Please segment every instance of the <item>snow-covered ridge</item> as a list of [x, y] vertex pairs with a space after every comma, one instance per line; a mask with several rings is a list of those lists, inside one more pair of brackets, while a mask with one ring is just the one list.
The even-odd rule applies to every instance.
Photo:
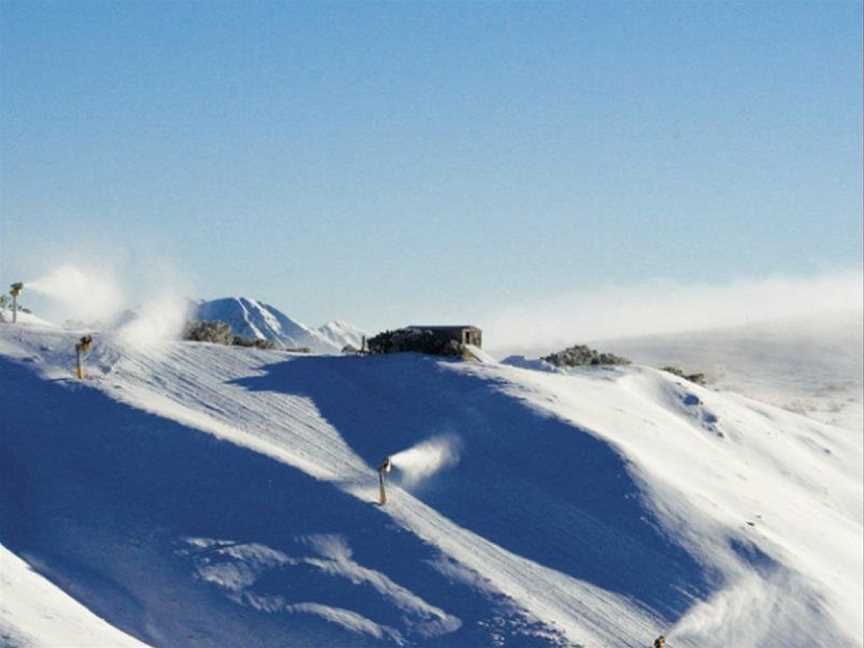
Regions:
[[338, 320], [333, 320], [323, 325], [317, 329], [318, 333], [334, 345], [341, 349], [348, 345], [357, 349], [361, 348], [362, 342], [364, 337], [368, 337], [367, 333], [346, 322]]
[[[90, 381], [71, 380], [73, 333], [4, 325], [0, 327], [0, 392], [5, 399], [0, 456], [0, 542], [92, 613], [136, 640], [159, 646], [403, 645], [645, 647], [662, 631], [674, 648], [860, 646], [862, 639], [862, 446], [858, 435], [733, 394], [713, 392], [641, 366], [560, 375], [491, 363], [459, 363], [407, 354], [379, 357], [314, 357], [178, 342], [157, 356], [135, 352], [98, 335], [88, 361]], [[416, 483], [401, 478], [397, 459], [441, 436], [458, 441], [459, 455]], [[0, 604], [0, 636], [19, 636], [22, 607], [41, 608], [29, 589], [6, 583], [0, 596], [22, 601], [15, 616]], [[385, 508], [374, 506], [378, 488], [376, 466], [389, 454], [396, 459]]]

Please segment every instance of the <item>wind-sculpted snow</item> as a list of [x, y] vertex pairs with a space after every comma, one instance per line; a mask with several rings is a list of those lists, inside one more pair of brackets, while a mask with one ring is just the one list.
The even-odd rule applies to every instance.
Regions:
[[18, 648], [35, 645], [54, 646], [109, 646], [113, 648], [143, 648], [145, 645], [114, 628], [88, 610], [42, 576], [32, 570], [28, 564], [0, 545], [0, 645], [9, 648]]
[[[158, 646], [410, 645], [441, 646], [646, 646], [662, 631], [672, 638], [671, 647], [861, 645], [861, 442], [844, 431], [731, 394], [717, 394], [649, 369], [584, 370], [567, 376], [498, 365], [449, 362], [408, 354], [384, 357], [305, 357], [257, 350], [177, 343], [155, 358], [97, 338], [89, 361], [92, 379], [84, 384], [70, 380], [72, 334], [0, 327], [0, 391], [5, 396], [0, 449], [0, 541], [94, 614], [136, 639]], [[393, 455], [386, 507], [377, 507], [377, 464]]]

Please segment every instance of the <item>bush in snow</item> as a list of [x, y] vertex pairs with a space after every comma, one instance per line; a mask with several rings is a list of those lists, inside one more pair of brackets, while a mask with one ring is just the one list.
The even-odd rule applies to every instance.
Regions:
[[215, 343], [226, 345], [232, 345], [234, 342], [234, 336], [231, 328], [227, 323], [219, 321], [192, 321], [187, 323], [183, 333], [182, 338], [186, 340]]
[[609, 353], [599, 352], [584, 345], [575, 345], [558, 352], [551, 354], [541, 359], [557, 367], [595, 366], [600, 365], [627, 365], [631, 363], [628, 359]]
[[435, 355], [461, 357], [464, 351], [463, 345], [453, 340], [443, 340], [431, 331], [413, 328], [405, 328], [382, 332], [368, 340], [368, 348], [370, 353], [375, 354], [405, 352], [414, 352]]
[[231, 346], [252, 347], [262, 349], [276, 349], [275, 343], [268, 339], [250, 338], [234, 335], [230, 325], [221, 321], [192, 321], [187, 323], [183, 335], [183, 339], [187, 340], [220, 344]]
[[275, 349], [276, 347], [275, 343], [271, 340], [258, 338], [248, 338], [240, 336], [234, 336], [232, 343], [235, 346], [252, 347], [260, 349]]

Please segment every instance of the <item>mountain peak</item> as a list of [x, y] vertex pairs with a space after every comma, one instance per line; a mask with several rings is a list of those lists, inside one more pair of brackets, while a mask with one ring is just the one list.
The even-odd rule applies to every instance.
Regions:
[[275, 307], [255, 299], [241, 296], [215, 299], [196, 303], [193, 316], [202, 320], [218, 320], [228, 323], [236, 335], [269, 340], [281, 348], [299, 348], [306, 347], [317, 353], [338, 353], [342, 348], [323, 336], [317, 331], [289, 317]]

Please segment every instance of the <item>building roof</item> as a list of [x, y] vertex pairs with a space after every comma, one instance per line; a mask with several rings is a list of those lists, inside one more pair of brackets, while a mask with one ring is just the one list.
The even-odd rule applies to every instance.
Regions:
[[453, 330], [462, 330], [467, 329], [480, 330], [477, 326], [471, 325], [418, 325], [414, 324], [406, 327], [407, 328], [438, 331]]

